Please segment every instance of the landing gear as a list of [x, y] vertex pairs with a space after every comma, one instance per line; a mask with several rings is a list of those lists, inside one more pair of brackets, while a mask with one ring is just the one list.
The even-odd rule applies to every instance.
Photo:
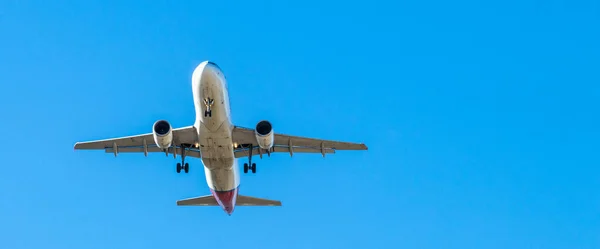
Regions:
[[253, 163], [249, 166], [249, 164], [248, 163], [244, 163], [244, 173], [248, 173], [249, 169], [250, 171], [251, 169], [252, 173], [256, 173], [256, 165], [257, 164]]
[[187, 163], [186, 162], [183, 166], [181, 163], [177, 163], [176, 169], [178, 174], [179, 173], [180, 173], [182, 169], [183, 169], [185, 173], [189, 173], [189, 164]]
[[248, 170], [251, 170], [253, 174], [256, 173], [256, 164], [254, 163], [252, 163], [253, 145], [250, 145], [249, 150], [249, 161], [248, 163], [244, 163], [244, 173], [248, 173]]
[[204, 111], [204, 116], [207, 117], [212, 117], [212, 113], [211, 109], [214, 104], [214, 99], [209, 98], [205, 98], [203, 101], [206, 108], [205, 113]]
[[182, 145], [181, 147], [180, 145], [182, 156], [181, 154], [182, 161], [181, 163], [177, 163], [176, 168], [177, 173], [180, 173], [182, 169], [183, 169], [185, 173], [188, 173], [189, 171], [189, 164], [185, 162], [186, 148]]

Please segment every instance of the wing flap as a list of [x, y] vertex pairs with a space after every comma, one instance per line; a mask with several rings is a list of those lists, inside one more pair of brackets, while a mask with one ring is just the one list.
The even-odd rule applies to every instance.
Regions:
[[[143, 134], [123, 137], [98, 140], [93, 141], [77, 142], [74, 146], [74, 150], [99, 150], [108, 148], [112, 148], [116, 144], [118, 148], [125, 147], [138, 147], [142, 148], [144, 144], [144, 140], [148, 147], [155, 146], [154, 141], [153, 135], [154, 134], [150, 133]], [[173, 135], [174, 141], [177, 141], [177, 144], [185, 143], [190, 144], [194, 144], [197, 140], [196, 129], [192, 126], [189, 126], [180, 128], [173, 129]]]
[[[117, 152], [120, 153], [142, 153], [144, 152], [144, 148], [142, 147], [117, 147]], [[188, 157], [201, 158], [201, 154], [199, 150], [198, 149], [190, 148], [186, 148], [186, 157]], [[149, 153], [156, 153], [158, 152], [163, 153], [165, 152], [161, 149], [155, 146], [150, 147], [150, 145], [147, 149], [148, 154]], [[182, 149], [181, 147], [177, 147], [176, 146], [175, 151], [178, 155], [182, 155]], [[112, 148], [105, 148], [105, 152], [108, 153], [114, 153], [114, 149]], [[168, 151], [171, 156], [173, 153], [173, 147], [169, 147]]]
[[119, 146], [138, 146], [143, 145], [143, 140], [146, 140], [146, 144], [153, 144], [153, 135], [150, 133], [144, 134], [124, 137], [116, 138], [112, 138], [100, 140], [81, 142], [77, 142], [74, 147], [74, 149], [79, 150], [93, 150], [104, 149], [108, 147], [112, 147], [114, 142]]
[[[319, 148], [292, 147], [293, 153], [321, 153], [321, 149]], [[249, 156], [249, 148], [241, 148], [243, 149], [239, 149], [234, 152], [235, 158], [238, 158], [245, 157]], [[279, 146], [277, 147], [273, 147], [271, 153], [284, 152], [289, 153], [290, 151], [289, 146]], [[259, 155], [259, 153], [265, 154], [266, 152], [264, 150], [260, 151], [258, 147], [254, 147], [252, 152], [253, 156], [258, 155]], [[335, 150], [328, 148], [324, 150], [326, 154], [335, 154]]]
[[[343, 150], [368, 150], [368, 148], [365, 144], [339, 141], [327, 140], [281, 134], [276, 133], [274, 136], [274, 152], [289, 152], [289, 148], [292, 147], [293, 152], [308, 153], [330, 153], [330, 151]], [[233, 130], [233, 141], [238, 144], [252, 144], [257, 146], [256, 140], [253, 129], [236, 126]], [[247, 149], [241, 149], [242, 153], [247, 155]], [[253, 151], [254, 155], [257, 151]]]
[[291, 139], [293, 146], [304, 147], [316, 147], [318, 148], [322, 146], [326, 148], [330, 148], [336, 150], [367, 150], [367, 146], [361, 143], [354, 143], [338, 141], [309, 138], [305, 137], [293, 136], [282, 134], [275, 134], [274, 143], [277, 144], [287, 144]]

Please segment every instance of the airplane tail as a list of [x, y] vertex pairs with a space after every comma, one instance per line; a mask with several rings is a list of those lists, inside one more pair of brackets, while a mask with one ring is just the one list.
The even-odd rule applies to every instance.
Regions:
[[[265, 199], [247, 196], [241, 195], [237, 195], [236, 206], [282, 206], [281, 201]], [[203, 196], [186, 199], [176, 201], [178, 206], [219, 206], [214, 196], [210, 195], [205, 195], [207, 196]]]

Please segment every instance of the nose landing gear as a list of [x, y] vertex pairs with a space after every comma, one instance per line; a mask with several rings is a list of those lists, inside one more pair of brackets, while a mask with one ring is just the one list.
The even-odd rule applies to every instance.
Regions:
[[203, 100], [203, 101], [206, 108], [205, 113], [204, 111], [204, 116], [207, 117], [212, 117], [212, 111], [211, 109], [214, 104], [214, 99], [208, 98], [208, 97]]

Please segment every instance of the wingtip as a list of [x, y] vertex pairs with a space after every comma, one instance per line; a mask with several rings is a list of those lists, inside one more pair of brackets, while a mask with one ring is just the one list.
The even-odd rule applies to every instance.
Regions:
[[76, 142], [73, 146], [73, 149], [74, 151], [80, 148], [81, 143], [80, 142]]

